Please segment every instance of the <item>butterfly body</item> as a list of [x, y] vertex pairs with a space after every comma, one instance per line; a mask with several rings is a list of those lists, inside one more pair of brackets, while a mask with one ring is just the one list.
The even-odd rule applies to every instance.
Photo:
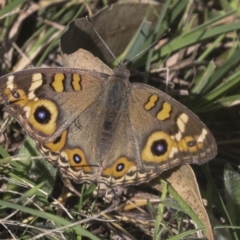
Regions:
[[119, 69], [118, 67], [113, 71], [113, 75], [109, 77], [104, 88], [103, 97], [103, 101], [104, 107], [102, 112], [100, 112], [99, 120], [100, 120], [99, 126], [101, 130], [97, 139], [96, 138], [96, 143], [98, 151], [97, 157], [100, 161], [100, 163], [103, 162], [106, 155], [111, 148], [112, 143], [115, 135], [116, 137], [115, 131], [117, 131], [118, 123], [118, 119], [121, 118], [121, 114], [126, 114], [125, 110], [128, 102], [128, 93], [130, 86], [128, 79], [130, 74], [120, 74], [125, 72], [118, 73]]
[[145, 84], [129, 82], [129, 72], [124, 65], [120, 65], [108, 74], [89, 70], [70, 68], [48, 68], [30, 69], [0, 77], [0, 93], [2, 102], [6, 101], [9, 103], [4, 110], [12, 114], [31, 137], [35, 140], [37, 148], [46, 159], [55, 166], [59, 168], [62, 175], [78, 183], [85, 181], [89, 182], [104, 183], [109, 186], [136, 184], [149, 180], [158, 175], [163, 171], [181, 164], [193, 163], [202, 164], [215, 156], [217, 149], [215, 141], [212, 135], [205, 125], [189, 110], [169, 96], [155, 88]]

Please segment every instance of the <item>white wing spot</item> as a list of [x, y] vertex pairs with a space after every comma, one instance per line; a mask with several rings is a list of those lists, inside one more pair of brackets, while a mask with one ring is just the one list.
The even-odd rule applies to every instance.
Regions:
[[37, 99], [35, 93], [34, 95], [34, 90], [35, 90], [41, 86], [43, 82], [42, 75], [41, 73], [36, 73], [32, 75], [32, 80], [31, 85], [29, 89], [28, 99], [31, 100], [35, 99], [36, 101]]
[[185, 127], [189, 119], [189, 117], [184, 113], [183, 113], [178, 117], [177, 121], [177, 125], [181, 133], [185, 132]]
[[208, 133], [206, 129], [204, 129], [206, 128], [202, 129], [202, 131], [200, 135], [198, 136], [197, 141], [198, 142], [204, 142], [205, 139], [207, 134]]
[[169, 153], [169, 158], [173, 158], [174, 156], [178, 151], [178, 149], [174, 147], [171, 149], [170, 155]]
[[14, 75], [9, 75], [11, 76], [8, 76], [7, 84], [7, 88], [8, 88], [12, 91], [14, 88]]
[[173, 140], [177, 139], [175, 140], [180, 141], [182, 138], [182, 134], [180, 130], [174, 137], [172, 137]]

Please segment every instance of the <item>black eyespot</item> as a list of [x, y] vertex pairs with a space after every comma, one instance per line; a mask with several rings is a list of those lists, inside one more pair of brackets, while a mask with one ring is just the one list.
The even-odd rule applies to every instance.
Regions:
[[77, 155], [79, 154], [74, 154], [73, 157], [74, 162], [78, 164], [81, 163], [82, 159], [81, 156]]
[[57, 144], [61, 139], [62, 135], [58, 136], [53, 142], [53, 144]]
[[188, 141], [187, 143], [188, 147], [194, 147], [196, 145], [196, 141]]
[[167, 144], [166, 140], [162, 139], [160, 140], [154, 141], [151, 147], [151, 151], [154, 155], [159, 156], [164, 155], [167, 151], [168, 144]]
[[124, 168], [124, 164], [122, 163], [121, 163], [116, 166], [116, 170], [117, 172], [121, 172]]
[[41, 106], [37, 107], [37, 108], [34, 113], [34, 117], [37, 122], [41, 124], [46, 124], [50, 121], [51, 117], [51, 114], [49, 110], [44, 106]]
[[13, 93], [12, 91], [12, 96], [17, 99], [20, 98], [20, 94], [16, 91], [14, 91]]

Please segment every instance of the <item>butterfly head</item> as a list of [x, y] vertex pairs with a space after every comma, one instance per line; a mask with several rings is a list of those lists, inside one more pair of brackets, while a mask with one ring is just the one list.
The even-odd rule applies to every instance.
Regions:
[[125, 63], [120, 63], [118, 66], [113, 69], [113, 77], [123, 80], [128, 81], [128, 80], [130, 76], [130, 72], [127, 68]]

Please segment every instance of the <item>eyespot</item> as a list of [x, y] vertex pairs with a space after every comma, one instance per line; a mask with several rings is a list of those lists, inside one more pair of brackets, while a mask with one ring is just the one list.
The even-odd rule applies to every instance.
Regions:
[[121, 157], [117, 159], [113, 165], [108, 167], [103, 170], [103, 175], [107, 177], [109, 177], [113, 176], [114, 178], [118, 178], [123, 176], [131, 171], [135, 171], [136, 170], [136, 166], [134, 162], [131, 161], [124, 157]]
[[196, 141], [188, 141], [187, 143], [188, 147], [191, 147], [189, 148], [196, 146]]
[[153, 142], [151, 147], [151, 151], [154, 155], [159, 156], [164, 155], [167, 151], [168, 145], [165, 139], [161, 139]]
[[45, 146], [50, 149], [51, 149], [52, 152], [58, 152], [62, 150], [65, 145], [67, 138], [67, 131], [66, 129], [63, 133], [52, 142], [46, 143]]
[[[182, 151], [196, 152], [198, 150], [203, 148], [203, 141], [199, 141], [201, 140], [201, 135], [197, 136], [187, 136], [181, 139], [177, 144], [178, 144], [178, 148]], [[197, 139], [200, 138], [199, 140]]]
[[73, 157], [73, 159], [76, 164], [80, 164], [82, 160], [81, 156], [77, 154], [74, 154]]
[[21, 98], [20, 97], [20, 95], [17, 91], [13, 91], [12, 94], [13, 97], [17, 99]]
[[77, 171], [82, 170], [87, 173], [91, 172], [92, 171], [91, 168], [88, 163], [84, 152], [81, 149], [77, 148], [68, 148], [64, 149], [62, 154], [69, 162], [69, 163], [73, 170]]
[[54, 102], [45, 99], [41, 99], [41, 100], [29, 102], [26, 107], [24, 107], [25, 112], [26, 110], [26, 116], [29, 120], [30, 124], [37, 130], [47, 135], [50, 135], [54, 133], [56, 129], [57, 125], [58, 109]]
[[34, 113], [34, 117], [37, 122], [41, 124], [45, 124], [49, 123], [49, 122], [51, 119], [51, 114], [49, 110], [44, 106], [43, 105], [38, 107], [37, 107]]
[[123, 170], [125, 166], [123, 163], [119, 163], [121, 164], [117, 164], [116, 169], [117, 173], [118, 172], [124, 171]]
[[56, 144], [60, 142], [61, 140], [62, 135], [58, 136], [53, 142], [53, 144]]
[[157, 131], [157, 132], [152, 133], [148, 138], [146, 143], [142, 151], [141, 156], [142, 160], [146, 162], [154, 162], [158, 163], [169, 160], [168, 159], [172, 149], [175, 145], [175, 143], [168, 134], [161, 131]]
[[10, 103], [13, 102], [15, 102], [13, 103], [21, 106], [25, 106], [29, 101], [24, 90], [20, 89], [16, 89], [17, 87], [18, 86], [14, 85], [14, 89], [12, 90], [7, 87], [4, 90], [4, 94], [6, 95], [7, 99]]

